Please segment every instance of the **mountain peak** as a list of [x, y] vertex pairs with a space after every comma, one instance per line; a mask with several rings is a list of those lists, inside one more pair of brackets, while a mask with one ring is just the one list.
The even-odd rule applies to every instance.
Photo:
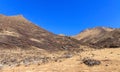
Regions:
[[115, 29], [108, 27], [96, 27], [95, 29], [103, 30], [107, 31], [111, 31]]
[[23, 15], [21, 14], [12, 16], [1, 14], [0, 15], [0, 16], [9, 17], [23, 17]]
[[13, 20], [16, 21], [14, 20], [18, 21], [29, 22], [22, 14], [18, 15], [11, 16], [0, 14], [0, 18], [4, 20], [4, 19], [11, 20], [9, 21]]
[[24, 17], [21, 13], [20, 15], [8, 16], [9, 17], [15, 17], [24, 18]]

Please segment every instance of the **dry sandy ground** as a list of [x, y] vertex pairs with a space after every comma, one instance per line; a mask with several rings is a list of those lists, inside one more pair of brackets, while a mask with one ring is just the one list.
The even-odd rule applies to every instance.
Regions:
[[[5, 68], [2, 70], [0, 72], [120, 72], [120, 48], [115, 48], [117, 49], [104, 49], [91, 51], [87, 51], [83, 52], [80, 54], [76, 55], [71, 58], [68, 58], [61, 61], [63, 62], [52, 62], [45, 64], [41, 65], [37, 65], [21, 66], [13, 68]], [[83, 64], [81, 60], [85, 57], [88, 57], [99, 60], [101, 61], [101, 65], [90, 67], [86, 66], [88, 65]]]

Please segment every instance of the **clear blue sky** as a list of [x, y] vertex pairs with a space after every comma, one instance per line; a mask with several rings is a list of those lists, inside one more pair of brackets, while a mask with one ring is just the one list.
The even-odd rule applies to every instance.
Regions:
[[99, 26], [112, 27], [116, 28], [120, 28], [120, 0], [0, 0], [0, 12], [1, 14], [10, 15], [14, 15], [21, 14], [26, 18], [32, 22], [47, 30], [48, 30], [56, 34], [74, 35], [79, 33], [81, 31], [85, 29], [94, 27]]

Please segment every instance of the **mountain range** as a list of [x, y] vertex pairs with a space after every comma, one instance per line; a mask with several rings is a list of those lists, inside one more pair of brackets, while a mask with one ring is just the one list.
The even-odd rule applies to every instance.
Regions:
[[90, 29], [88, 29], [75, 36], [71, 37], [66, 36], [62, 35], [57, 35], [50, 32], [44, 29], [43, 29], [36, 25], [26, 19], [21, 15], [14, 16], [10, 16], [0, 15], [0, 47], [3, 48], [19, 48], [26, 49], [34, 47], [41, 48], [49, 51], [58, 50], [62, 50], [66, 48], [66, 49], [75, 48], [79, 48], [80, 43], [81, 44], [90, 46], [94, 48], [113, 48], [120, 47], [120, 29], [108, 28], [102, 27], [98, 27]]
[[[120, 67], [119, 62], [120, 64], [120, 48], [120, 28], [98, 27], [97, 27], [85, 30], [74, 36], [66, 36], [63, 34], [55, 34], [44, 29], [31, 22], [25, 18], [21, 15], [11, 16], [0, 15], [0, 72], [49, 72], [112, 72], [110, 71], [120, 72]], [[93, 67], [88, 67], [90, 66], [95, 66]]]

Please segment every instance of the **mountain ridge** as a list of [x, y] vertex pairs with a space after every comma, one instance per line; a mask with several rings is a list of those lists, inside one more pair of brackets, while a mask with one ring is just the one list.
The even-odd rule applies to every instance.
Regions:
[[0, 37], [1, 37], [0, 41], [0, 45], [1, 43], [4, 47], [4, 44], [10, 45], [14, 47], [16, 47], [16, 46], [21, 48], [23, 47], [28, 48], [32, 46], [36, 46], [34, 47], [45, 49], [49, 51], [50, 49], [50, 51], [54, 50], [52, 51], [57, 50], [62, 50], [64, 46], [65, 47], [69, 49], [70, 48], [78, 48], [79, 46], [79, 45], [78, 41], [72, 38], [66, 36], [62, 36], [56, 35], [52, 33], [47, 31], [48, 30], [44, 30], [44, 29], [37, 26], [27, 20], [22, 16], [21, 15], [13, 16], [6, 16], [2, 15], [2, 17], [0, 14], [0, 34], [1, 32]]
[[109, 28], [101, 27], [97, 27], [95, 28], [94, 28], [86, 30], [75, 36], [73, 37], [78, 40], [79, 40], [81, 44], [87, 45], [92, 47], [95, 48], [106, 48], [106, 47], [110, 48], [115, 47], [113, 48], [118, 47], [120, 47], [120, 43], [119, 39], [120, 35], [120, 29], [118, 28], [114, 29], [116, 28]]

